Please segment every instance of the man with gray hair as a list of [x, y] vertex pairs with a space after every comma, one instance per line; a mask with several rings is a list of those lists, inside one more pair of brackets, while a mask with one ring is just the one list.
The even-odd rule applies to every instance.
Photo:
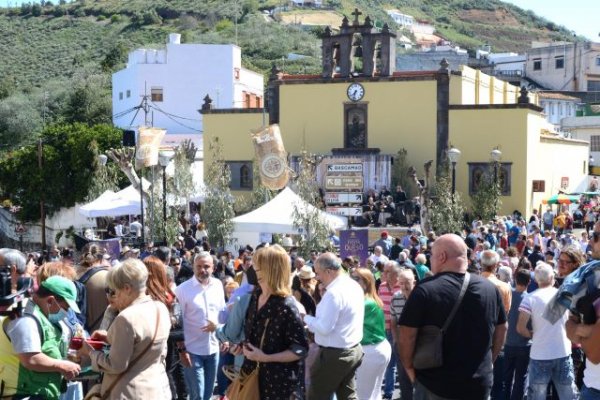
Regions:
[[[481, 252], [480, 262], [482, 270], [481, 276], [487, 279], [496, 286], [497, 289], [501, 296], [504, 308], [507, 315], [510, 309], [512, 298], [512, 289], [510, 285], [500, 280], [496, 275], [497, 268], [501, 259], [495, 250], [490, 250], [488, 245], [488, 248]], [[494, 362], [494, 376], [491, 397], [495, 399], [502, 398], [503, 371], [504, 369], [504, 350], [502, 349]], [[486, 242], [484, 242], [484, 249]]]
[[[545, 400], [548, 383], [552, 380], [560, 400], [575, 398], [574, 374], [572, 361], [570, 356], [571, 352], [571, 344], [566, 334], [565, 324], [568, 319], [568, 309], [560, 319], [553, 324], [542, 316], [547, 305], [554, 297], [558, 289], [554, 287], [554, 272], [552, 266], [539, 261], [534, 272], [534, 276], [539, 288], [523, 299], [519, 308], [519, 316], [517, 324], [517, 331], [521, 336], [532, 339], [529, 367], [529, 385], [527, 399], [532, 400]], [[533, 330], [528, 329], [530, 319]]]
[[481, 252], [480, 263], [482, 270], [481, 276], [491, 281], [498, 289], [501, 295], [506, 314], [508, 314], [510, 308], [512, 293], [510, 285], [498, 279], [496, 275], [497, 268], [500, 260], [498, 253], [493, 250], [485, 250]]
[[309, 330], [315, 334], [315, 341], [319, 348], [319, 353], [310, 371], [310, 379], [311, 383], [308, 393], [308, 398], [312, 400], [331, 400], [333, 393], [340, 399], [357, 400], [355, 385], [355, 373], [362, 360], [363, 352], [360, 343], [363, 337], [364, 301], [363, 289], [343, 271], [340, 260], [332, 253], [324, 253], [317, 258], [315, 264], [316, 279], [326, 288], [326, 292], [318, 306], [314, 317], [308, 315], [304, 316], [304, 320]]
[[2, 248], [0, 251], [0, 267], [6, 267], [11, 275], [11, 282], [10, 289], [13, 294], [25, 287], [31, 286], [31, 279], [26, 278], [27, 272], [27, 260], [24, 254], [16, 249]]

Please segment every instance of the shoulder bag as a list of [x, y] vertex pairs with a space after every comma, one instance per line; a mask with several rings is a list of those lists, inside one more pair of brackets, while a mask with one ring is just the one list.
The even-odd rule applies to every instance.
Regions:
[[463, 299], [469, 284], [470, 279], [470, 275], [467, 271], [464, 278], [459, 296], [452, 310], [441, 329], [434, 325], [426, 325], [419, 328], [416, 340], [415, 350], [413, 358], [413, 365], [415, 369], [424, 369], [437, 368], [443, 366], [443, 336], [453, 319]]
[[[256, 361], [256, 366], [252, 372], [246, 374], [242, 370], [228, 388], [225, 396], [230, 400], [260, 400], [259, 381], [259, 375], [260, 363]], [[260, 345], [260, 349], [262, 350], [264, 343], [265, 336], [269, 323], [269, 319], [267, 319], [263, 332]]]
[[152, 340], [148, 344], [141, 353], [130, 362], [126, 370], [124, 371], [113, 381], [104, 394], [102, 394], [101, 389], [101, 384], [97, 384], [92, 387], [89, 392], [85, 397], [84, 400], [91, 400], [96, 399], [105, 400], [109, 398], [111, 392], [117, 384], [124, 376], [141, 358], [150, 348], [154, 342], [156, 338], [158, 332], [160, 319], [160, 312], [157, 306], [157, 314], [155, 330]]

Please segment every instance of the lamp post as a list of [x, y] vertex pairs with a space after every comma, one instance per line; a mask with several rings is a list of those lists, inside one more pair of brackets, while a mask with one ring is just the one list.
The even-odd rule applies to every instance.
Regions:
[[167, 191], [166, 188], [167, 184], [166, 173], [166, 168], [170, 162], [172, 156], [164, 152], [159, 153], [159, 163], [162, 168], [162, 174], [163, 196], [163, 228], [164, 236], [163, 234], [164, 245], [167, 245], [167, 210], [166, 195]]
[[456, 163], [457, 163], [459, 159], [461, 154], [460, 150], [454, 147], [452, 147], [448, 150], [447, 154], [450, 161], [452, 165], [452, 201], [454, 202], [455, 191], [456, 187]]
[[494, 210], [496, 214], [498, 211], [498, 199], [499, 195], [498, 191], [499, 177], [498, 175], [499, 171], [499, 163], [502, 157], [502, 153], [497, 147], [492, 150], [490, 154], [492, 159], [494, 163], [494, 173], [495, 197]]

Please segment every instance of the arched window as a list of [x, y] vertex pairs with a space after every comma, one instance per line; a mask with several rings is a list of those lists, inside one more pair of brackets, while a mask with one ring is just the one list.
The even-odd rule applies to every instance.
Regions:
[[252, 188], [252, 181], [250, 167], [246, 164], [245, 164], [240, 167], [240, 187], [243, 188]]

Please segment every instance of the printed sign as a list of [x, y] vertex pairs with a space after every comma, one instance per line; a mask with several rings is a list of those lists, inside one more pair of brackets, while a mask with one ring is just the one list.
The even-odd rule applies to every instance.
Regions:
[[349, 164], [329, 164], [327, 167], [327, 174], [338, 173], [362, 173], [363, 169], [363, 163], [351, 163]]
[[327, 176], [325, 186], [327, 190], [363, 190], [363, 176], [348, 176], [340, 175], [338, 176]]
[[368, 229], [362, 229], [358, 230], [340, 230], [340, 257], [343, 259], [347, 257], [352, 257], [359, 258], [362, 266], [366, 265], [366, 261], [368, 257]]
[[362, 214], [362, 208], [360, 207], [326, 207], [326, 212], [330, 213], [331, 214], [343, 216], [361, 216]]
[[328, 204], [335, 204], [348, 203], [352, 204], [357, 203], [362, 203], [363, 199], [363, 193], [353, 193], [327, 192], [325, 195], [325, 202]]

